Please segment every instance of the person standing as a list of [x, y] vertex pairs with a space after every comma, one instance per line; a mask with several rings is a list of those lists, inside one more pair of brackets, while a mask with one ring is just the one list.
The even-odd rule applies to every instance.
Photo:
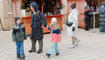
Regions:
[[100, 13], [99, 11], [100, 15], [100, 31], [101, 33], [105, 33], [105, 2], [102, 2], [101, 6], [100, 7]]
[[91, 18], [89, 6], [87, 6], [89, 5], [85, 6], [85, 21], [86, 27], [85, 25], [85, 30], [88, 31], [90, 27]]
[[39, 50], [37, 51], [37, 55], [38, 54], [42, 53], [43, 49], [43, 31], [42, 24], [43, 22], [43, 26], [46, 27], [47, 25], [46, 19], [45, 18], [42, 14], [38, 8], [38, 6], [36, 2], [32, 2], [30, 5], [30, 7], [33, 13], [32, 12], [32, 16], [31, 29], [32, 29], [31, 32], [30, 38], [32, 43], [32, 47], [30, 51], [29, 49], [30, 54], [32, 52], [36, 52], [36, 44], [37, 40], [39, 44]]
[[24, 24], [21, 22], [20, 17], [15, 17], [15, 25], [14, 25], [12, 33], [12, 37], [13, 41], [16, 41], [17, 54], [17, 58], [23, 58], [24, 59], [25, 58], [24, 49], [24, 40], [28, 38], [27, 37], [25, 29]]
[[76, 34], [78, 30], [78, 17], [79, 13], [77, 9], [76, 8], [76, 3], [74, 3], [71, 5], [72, 11], [70, 11], [70, 13], [68, 17], [68, 22], [72, 22], [73, 23], [72, 26], [67, 26], [67, 35], [72, 38], [72, 46], [71, 44], [70, 48], [75, 48], [75, 46], [77, 46], [80, 40], [76, 37]]

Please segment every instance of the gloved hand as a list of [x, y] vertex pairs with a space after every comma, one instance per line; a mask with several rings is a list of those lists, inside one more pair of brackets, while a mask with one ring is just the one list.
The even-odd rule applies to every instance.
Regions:
[[74, 28], [73, 26], [72, 31], [75, 31], [75, 27]]

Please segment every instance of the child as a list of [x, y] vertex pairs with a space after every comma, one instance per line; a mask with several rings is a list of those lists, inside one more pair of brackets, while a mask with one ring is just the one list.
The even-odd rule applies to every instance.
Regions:
[[61, 32], [59, 28], [57, 23], [57, 19], [56, 18], [52, 18], [51, 22], [50, 27], [47, 28], [50, 30], [51, 30], [51, 38], [52, 46], [51, 47], [46, 54], [47, 57], [51, 57], [50, 56], [53, 52], [55, 49], [56, 55], [57, 57], [59, 54], [58, 46], [57, 43], [61, 41]]
[[21, 22], [20, 17], [16, 17], [14, 18], [15, 20], [15, 24], [13, 28], [12, 37], [13, 41], [16, 41], [17, 54], [17, 58], [23, 58], [24, 59], [25, 58], [24, 49], [24, 42], [23, 41], [28, 38], [27, 37], [25, 30], [24, 24]]

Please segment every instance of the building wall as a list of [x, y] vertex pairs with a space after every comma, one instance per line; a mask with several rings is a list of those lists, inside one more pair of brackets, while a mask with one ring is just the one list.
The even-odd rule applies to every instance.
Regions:
[[62, 2], [64, 6], [64, 8], [62, 10], [64, 13], [63, 21], [64, 25], [67, 19], [67, 0], [62, 0]]
[[7, 14], [10, 12], [12, 12], [11, 4], [10, 1], [12, 0], [0, 0], [0, 5], [1, 3], [0, 8], [0, 17], [2, 25], [2, 29], [5, 30], [10, 30], [13, 26], [12, 14]]
[[0, 32], [2, 30], [1, 23], [1, 0], [0, 1]]

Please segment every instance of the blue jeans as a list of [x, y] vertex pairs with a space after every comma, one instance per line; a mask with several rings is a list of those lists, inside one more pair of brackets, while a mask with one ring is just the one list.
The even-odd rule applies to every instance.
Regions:
[[24, 56], [24, 45], [23, 41], [16, 41], [17, 55], [21, 54], [19, 55]]
[[57, 43], [52, 43], [52, 45], [50, 49], [48, 50], [48, 54], [52, 54], [55, 49], [56, 54], [57, 53], [59, 53], [58, 47]]

